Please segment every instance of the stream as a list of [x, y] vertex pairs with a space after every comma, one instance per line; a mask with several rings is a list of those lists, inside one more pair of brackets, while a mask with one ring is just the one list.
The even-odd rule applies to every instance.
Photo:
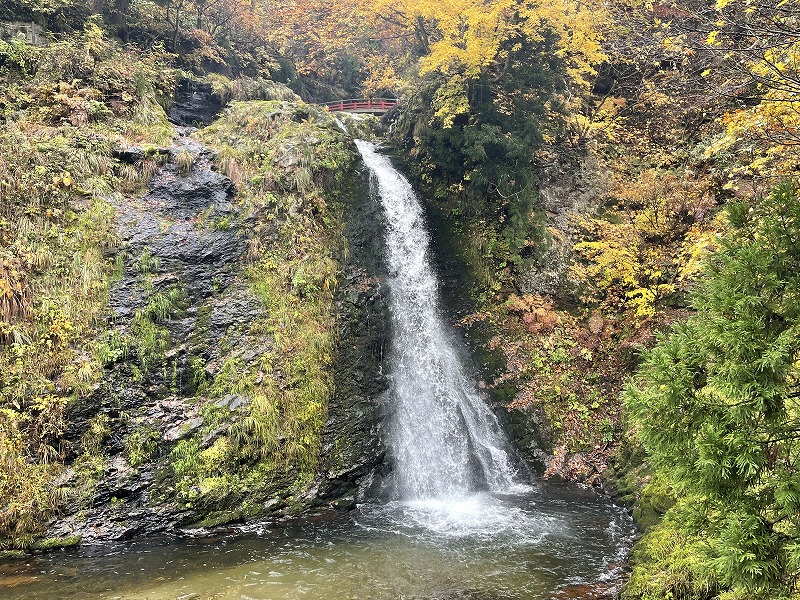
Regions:
[[426, 599], [430, 600], [571, 599], [606, 598], [621, 574], [621, 566], [629, 545], [630, 525], [625, 512], [591, 492], [548, 487], [510, 496], [479, 495], [461, 502], [394, 502], [384, 505], [365, 505], [351, 515], [275, 524], [226, 536], [177, 541], [146, 541], [46, 555], [0, 568], [0, 595], [4, 600], [61, 599], [201, 600], [224, 599], [259, 600], [309, 599], [332, 600]]
[[3, 600], [80, 598], [85, 599], [211, 599], [274, 600], [293, 599], [564, 600], [612, 598], [617, 590], [634, 530], [626, 511], [588, 489], [533, 483], [512, 451], [493, 412], [468, 375], [457, 339], [442, 317], [422, 208], [410, 185], [374, 144], [358, 141], [358, 146], [371, 177], [372, 196], [383, 208], [393, 344], [387, 362], [391, 406], [386, 443], [394, 473], [385, 487], [385, 496], [346, 514], [325, 514], [244, 527], [208, 537], [141, 541], [127, 544], [92, 546], [0, 565], [0, 596]]

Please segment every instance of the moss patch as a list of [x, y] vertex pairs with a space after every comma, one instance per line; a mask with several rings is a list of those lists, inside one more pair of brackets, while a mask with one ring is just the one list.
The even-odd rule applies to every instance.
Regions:
[[81, 540], [80, 536], [75, 535], [62, 538], [48, 538], [36, 541], [31, 547], [32, 551], [44, 552], [77, 546]]

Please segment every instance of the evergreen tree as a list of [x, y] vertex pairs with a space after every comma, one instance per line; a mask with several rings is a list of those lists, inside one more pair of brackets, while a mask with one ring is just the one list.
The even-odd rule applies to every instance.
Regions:
[[753, 207], [742, 203], [729, 206], [730, 231], [721, 241], [721, 249], [708, 260], [704, 280], [691, 300], [698, 314], [677, 327], [648, 354], [634, 384], [627, 389], [624, 398], [657, 473], [668, 479], [681, 500], [676, 508], [681, 528], [707, 540], [707, 563], [717, 574], [721, 587], [736, 591], [740, 597], [776, 600], [797, 597], [800, 574], [800, 323], [800, 194], [797, 183], [788, 181], [778, 185], [770, 196]]

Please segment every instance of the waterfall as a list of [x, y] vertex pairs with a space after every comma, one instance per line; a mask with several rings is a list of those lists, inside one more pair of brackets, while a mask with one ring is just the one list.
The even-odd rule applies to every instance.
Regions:
[[370, 174], [372, 194], [381, 202], [386, 215], [387, 227], [385, 235], [393, 333], [390, 369], [392, 406], [389, 446], [394, 457], [397, 490], [401, 498], [411, 500], [460, 498], [475, 490], [506, 491], [513, 487], [515, 473], [504, 436], [496, 417], [480, 396], [474, 383], [467, 375], [458, 355], [453, 334], [449, 331], [440, 315], [436, 277], [429, 259], [429, 237], [425, 227], [422, 207], [410, 184], [371, 143], [358, 140], [357, 145]]

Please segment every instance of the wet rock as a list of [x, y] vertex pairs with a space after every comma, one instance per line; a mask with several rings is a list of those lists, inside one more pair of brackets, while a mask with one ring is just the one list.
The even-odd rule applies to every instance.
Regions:
[[176, 441], [187, 437], [202, 426], [204, 419], [200, 416], [191, 418], [187, 421], [176, 426], [167, 431], [164, 435], [164, 439], [168, 441]]
[[220, 331], [224, 331], [233, 326], [238, 324], [251, 322], [260, 314], [261, 308], [260, 302], [251, 295], [248, 290], [238, 288], [231, 291], [226, 297], [224, 301], [216, 302], [212, 304], [209, 324], [211, 328]]
[[[4, 587], [9, 588], [20, 586], [24, 586], [36, 582], [40, 577], [36, 575], [12, 575], [0, 574], [0, 588]], [[25, 556], [23, 552], [20, 556], [12, 556], [0, 555], [4, 558], [20, 558]]]
[[232, 181], [211, 169], [209, 154], [204, 152], [191, 172], [184, 175], [166, 169], [155, 181], [150, 191], [144, 199], [144, 203], [177, 219], [191, 219], [197, 216], [197, 212], [213, 206], [218, 213], [227, 214], [233, 210], [230, 200], [233, 192]]
[[571, 585], [563, 589], [554, 596], [553, 600], [615, 600], [619, 596], [620, 587], [618, 583], [613, 584], [602, 582], [604, 583]]
[[252, 400], [246, 397], [238, 395], [229, 394], [217, 400], [215, 404], [219, 407], [224, 408], [228, 408], [231, 412], [243, 407], [249, 406]]
[[182, 126], [198, 126], [210, 124], [218, 115], [222, 108], [222, 102], [214, 95], [212, 85], [189, 80], [185, 80], [179, 88], [177, 99], [168, 112], [168, 119], [174, 124]]
[[132, 146], [128, 147], [122, 147], [113, 150], [112, 155], [115, 158], [125, 163], [134, 164], [144, 159], [145, 157], [145, 152], [143, 147], [139, 146]]
[[[384, 450], [379, 441], [381, 398], [388, 385], [380, 367], [386, 340], [386, 304], [377, 272], [381, 263], [381, 241], [373, 234], [378, 217], [365, 190], [354, 190], [348, 204], [350, 252], [336, 299], [337, 323], [342, 336], [334, 361], [335, 391], [324, 430], [319, 475], [303, 493], [292, 488], [297, 472], [279, 473], [263, 489], [241, 488], [223, 503], [186, 501], [187, 493], [176, 480], [176, 449], [209, 449], [248, 411], [252, 398], [237, 393], [208, 399], [208, 385], [231, 360], [245, 371], [255, 366], [262, 355], [276, 352], [273, 334], [251, 328], [269, 309], [251, 290], [243, 274], [247, 265], [244, 255], [251, 225], [234, 202], [235, 189], [229, 180], [214, 169], [211, 155], [202, 145], [183, 134], [169, 150], [168, 162], [154, 177], [149, 190], [142, 198], [115, 198], [119, 233], [125, 244], [121, 276], [109, 293], [113, 334], [129, 346], [109, 363], [102, 384], [91, 396], [68, 407], [69, 428], [64, 438], [72, 463], [57, 483], [70, 498], [46, 534], [51, 537], [81, 536], [85, 543], [127, 539], [164, 532], [176, 532], [194, 524], [209, 527], [247, 519], [243, 504], [262, 507], [254, 512], [296, 512], [316, 503], [339, 509], [350, 508], [369, 482], [382, 481]], [[78, 461], [85, 435], [98, 420], [109, 425], [101, 446], [104, 453], [87, 466]], [[147, 341], [136, 337], [144, 314], [151, 321]], [[282, 378], [281, 372], [265, 374], [253, 368], [250, 374], [258, 384], [263, 377]], [[176, 162], [188, 152], [194, 160], [188, 173]], [[131, 149], [125, 160], [139, 161], [139, 149]], [[164, 310], [153, 306], [175, 291]], [[263, 244], [276, 232], [259, 232]], [[148, 364], [143, 363], [141, 354], [148, 352]], [[188, 493], [204, 493], [198, 486]]]
[[189, 139], [178, 143], [201, 156], [189, 174], [179, 174], [174, 165], [168, 165], [163, 172], [155, 177], [149, 193], [139, 201], [126, 200], [118, 203], [121, 236], [126, 243], [128, 256], [123, 277], [111, 294], [110, 305], [118, 319], [131, 319], [136, 310], [144, 306], [151, 295], [142, 285], [142, 257], [146, 254], [157, 267], [150, 275], [156, 291], [164, 291], [176, 286], [182, 287], [195, 306], [198, 302], [221, 292], [233, 282], [245, 246], [238, 219], [238, 212], [232, 203], [234, 189], [229, 179], [212, 170], [211, 155]]
[[[231, 333], [257, 316], [260, 305], [238, 280], [244, 243], [241, 218], [233, 202], [234, 189], [230, 181], [213, 169], [210, 152], [189, 137], [181, 137], [169, 152], [170, 160], [154, 177], [149, 192], [141, 199], [116, 199], [120, 234], [126, 245], [122, 277], [109, 293], [115, 333], [133, 345], [142, 343], [132, 336], [136, 314], [144, 314], [156, 295], [178, 290], [166, 313], [157, 317], [156, 334], [168, 344], [161, 350], [151, 349], [153, 367], [144, 369], [139, 358], [130, 356], [110, 365], [102, 384], [92, 396], [68, 407], [69, 428], [64, 436], [69, 448], [80, 449], [83, 437], [98, 416], [103, 416], [111, 431], [101, 444], [106, 455], [101, 475], [70, 467], [58, 482], [72, 500], [65, 505], [62, 518], [52, 523], [50, 537], [81, 535], [85, 542], [133, 537], [165, 531], [198, 519], [197, 513], [174, 502], [175, 489], [153, 485], [168, 478], [172, 469], [169, 456], [175, 444], [199, 431], [206, 423], [197, 408], [207, 399], [192, 397], [195, 384], [192, 358], [204, 363], [222, 354], [218, 343], [226, 334], [237, 347], [252, 348]], [[196, 157], [191, 171], [182, 173], [175, 161], [185, 151]], [[204, 442], [210, 445], [225, 429], [205, 433]], [[247, 404], [243, 398], [231, 398], [229, 405], [239, 409]], [[128, 158], [138, 160], [139, 151], [132, 148]], [[232, 307], [224, 307], [227, 296], [232, 299]], [[216, 312], [226, 318], [210, 318]]]
[[350, 251], [336, 299], [337, 319], [340, 342], [334, 362], [334, 395], [329, 406], [328, 419], [324, 429], [320, 471], [324, 476], [318, 496], [321, 502], [340, 509], [352, 505], [358, 489], [364, 488], [364, 481], [378, 479], [386, 453], [381, 441], [380, 429], [383, 418], [381, 410], [382, 396], [388, 388], [388, 381], [382, 370], [384, 351], [388, 344], [388, 303], [380, 278], [383, 268], [383, 240], [374, 234], [376, 225], [383, 218], [377, 203], [371, 202], [366, 188], [353, 190], [346, 220], [346, 233]]
[[170, 148], [160, 148], [137, 146], [126, 146], [112, 149], [112, 156], [124, 163], [131, 164], [137, 164], [145, 159], [159, 155], [166, 155], [170, 154]]
[[64, 536], [79, 535], [83, 544], [128, 540], [143, 535], [175, 531], [182, 522], [182, 513], [173, 507], [163, 507], [159, 509], [150, 508], [131, 510], [124, 504], [111, 505], [107, 511], [94, 513], [85, 518], [85, 513], [69, 516], [57, 522], [49, 531], [54, 537], [60, 535]]
[[548, 451], [552, 446], [555, 434], [542, 408], [534, 405], [507, 411], [504, 418], [508, 430], [511, 434], [516, 449], [525, 462], [535, 473], [540, 475], [545, 472], [551, 455]]
[[224, 424], [217, 427], [203, 436], [200, 442], [201, 448], [207, 448], [211, 446], [216, 440], [226, 432], [230, 429], [228, 424]]

